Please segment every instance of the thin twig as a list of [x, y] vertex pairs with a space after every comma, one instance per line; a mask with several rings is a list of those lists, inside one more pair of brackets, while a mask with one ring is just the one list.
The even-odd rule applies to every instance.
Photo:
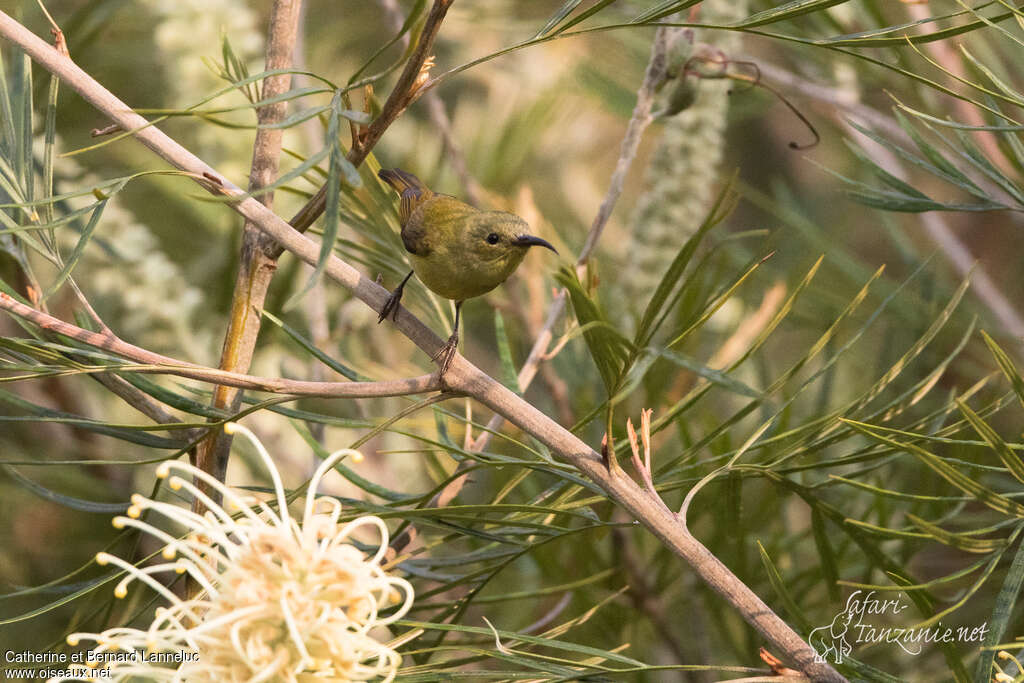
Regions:
[[[572, 463], [686, 563], [797, 668], [816, 681], [843, 681], [847, 680], [826, 663], [815, 661], [815, 653], [808, 643], [689, 532], [676, 516], [660, 508], [647, 492], [621, 470], [608, 471], [599, 455], [579, 438], [456, 353], [440, 382], [444, 390], [471, 396], [545, 445], [558, 457]], [[19, 46], [39, 64], [56, 75], [108, 117], [135, 133], [135, 138], [176, 167], [193, 174], [200, 186], [216, 194], [239, 197], [228, 205], [252, 221], [306, 263], [317, 263], [321, 247], [224, 178], [218, 186], [200, 180], [205, 176], [221, 179], [214, 169], [137, 114], [76, 65], [4, 13], [0, 11], [0, 35]], [[325, 273], [379, 313], [389, 293], [333, 254], [326, 264]], [[443, 347], [442, 339], [401, 306], [393, 322], [397, 329], [432, 357]], [[215, 380], [224, 384], [223, 376]]]

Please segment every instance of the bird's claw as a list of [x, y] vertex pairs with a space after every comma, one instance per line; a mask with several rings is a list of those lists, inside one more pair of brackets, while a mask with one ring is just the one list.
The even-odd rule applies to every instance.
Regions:
[[399, 287], [389, 295], [382, 308], [378, 320], [378, 324], [382, 322], [390, 315], [392, 320], [396, 321], [400, 302], [402, 297], [402, 288]]
[[414, 271], [410, 271], [396, 288], [392, 291], [382, 307], [378, 320], [378, 324], [382, 322], [390, 314], [393, 321], [397, 321], [397, 315], [401, 299], [404, 291], [404, 287], [406, 283], [414, 273]]
[[459, 338], [457, 332], [451, 335], [447, 341], [431, 359], [439, 364], [439, 372], [442, 376], [446, 374], [457, 351], [458, 341]]

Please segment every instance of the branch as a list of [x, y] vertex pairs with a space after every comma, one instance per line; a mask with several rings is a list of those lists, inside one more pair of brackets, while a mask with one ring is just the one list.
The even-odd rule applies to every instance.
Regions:
[[261, 377], [215, 369], [157, 354], [124, 341], [112, 334], [103, 334], [90, 331], [62, 321], [50, 315], [19, 302], [5, 293], [0, 292], [0, 309], [27, 320], [47, 331], [62, 335], [144, 365], [142, 366], [116, 366], [95, 368], [99, 372], [128, 371], [155, 374], [168, 374], [240, 388], [299, 396], [347, 398], [363, 398], [400, 396], [442, 390], [442, 383], [436, 374], [404, 379], [373, 382], [317, 382]]
[[[573, 464], [644, 525], [671, 550], [683, 559], [760, 633], [812, 680], [834, 682], [847, 680], [826, 663], [816, 663], [814, 649], [692, 535], [678, 517], [662, 507], [620, 469], [608, 470], [599, 455], [580, 439], [456, 353], [447, 372], [440, 379], [441, 389], [470, 395], [540, 441], [554, 453]], [[107, 116], [134, 133], [136, 138], [164, 159], [188, 173], [203, 187], [215, 194], [242, 197], [242, 191], [217, 174], [211, 167], [139, 116], [77, 66], [4, 13], [0, 12], [0, 36], [7, 38], [64, 81]], [[302, 260], [314, 265], [320, 256], [320, 246], [296, 230], [250, 196], [233, 200], [229, 206], [252, 221]], [[327, 274], [379, 313], [389, 293], [333, 254], [326, 265]], [[433, 358], [444, 342], [406, 309], [399, 307], [394, 326]]]

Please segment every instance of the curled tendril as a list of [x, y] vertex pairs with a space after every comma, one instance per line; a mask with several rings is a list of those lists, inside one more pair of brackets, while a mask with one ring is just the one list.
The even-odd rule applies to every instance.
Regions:
[[[722, 51], [716, 51], [711, 55], [696, 55], [687, 60], [683, 68], [683, 77], [691, 74], [703, 79], [719, 79], [724, 78], [746, 84], [745, 90], [759, 87], [774, 95], [804, 124], [813, 137], [812, 141], [802, 144], [792, 141], [787, 144], [790, 148], [796, 150], [805, 150], [815, 147], [821, 140], [820, 134], [811, 122], [788, 98], [775, 88], [762, 81], [760, 69], [756, 63], [751, 61], [730, 60]], [[741, 66], [754, 72], [750, 75], [729, 71], [729, 66]], [[705, 72], [695, 66], [700, 64], [708, 64], [720, 67], [716, 72]]]

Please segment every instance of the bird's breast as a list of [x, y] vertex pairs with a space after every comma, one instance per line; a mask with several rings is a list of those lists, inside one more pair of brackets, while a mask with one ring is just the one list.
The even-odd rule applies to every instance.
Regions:
[[509, 275], [504, 264], [478, 261], [469, 254], [450, 250], [435, 250], [425, 257], [410, 254], [410, 260], [417, 277], [433, 292], [445, 298], [459, 301], [483, 295], [501, 284]]

